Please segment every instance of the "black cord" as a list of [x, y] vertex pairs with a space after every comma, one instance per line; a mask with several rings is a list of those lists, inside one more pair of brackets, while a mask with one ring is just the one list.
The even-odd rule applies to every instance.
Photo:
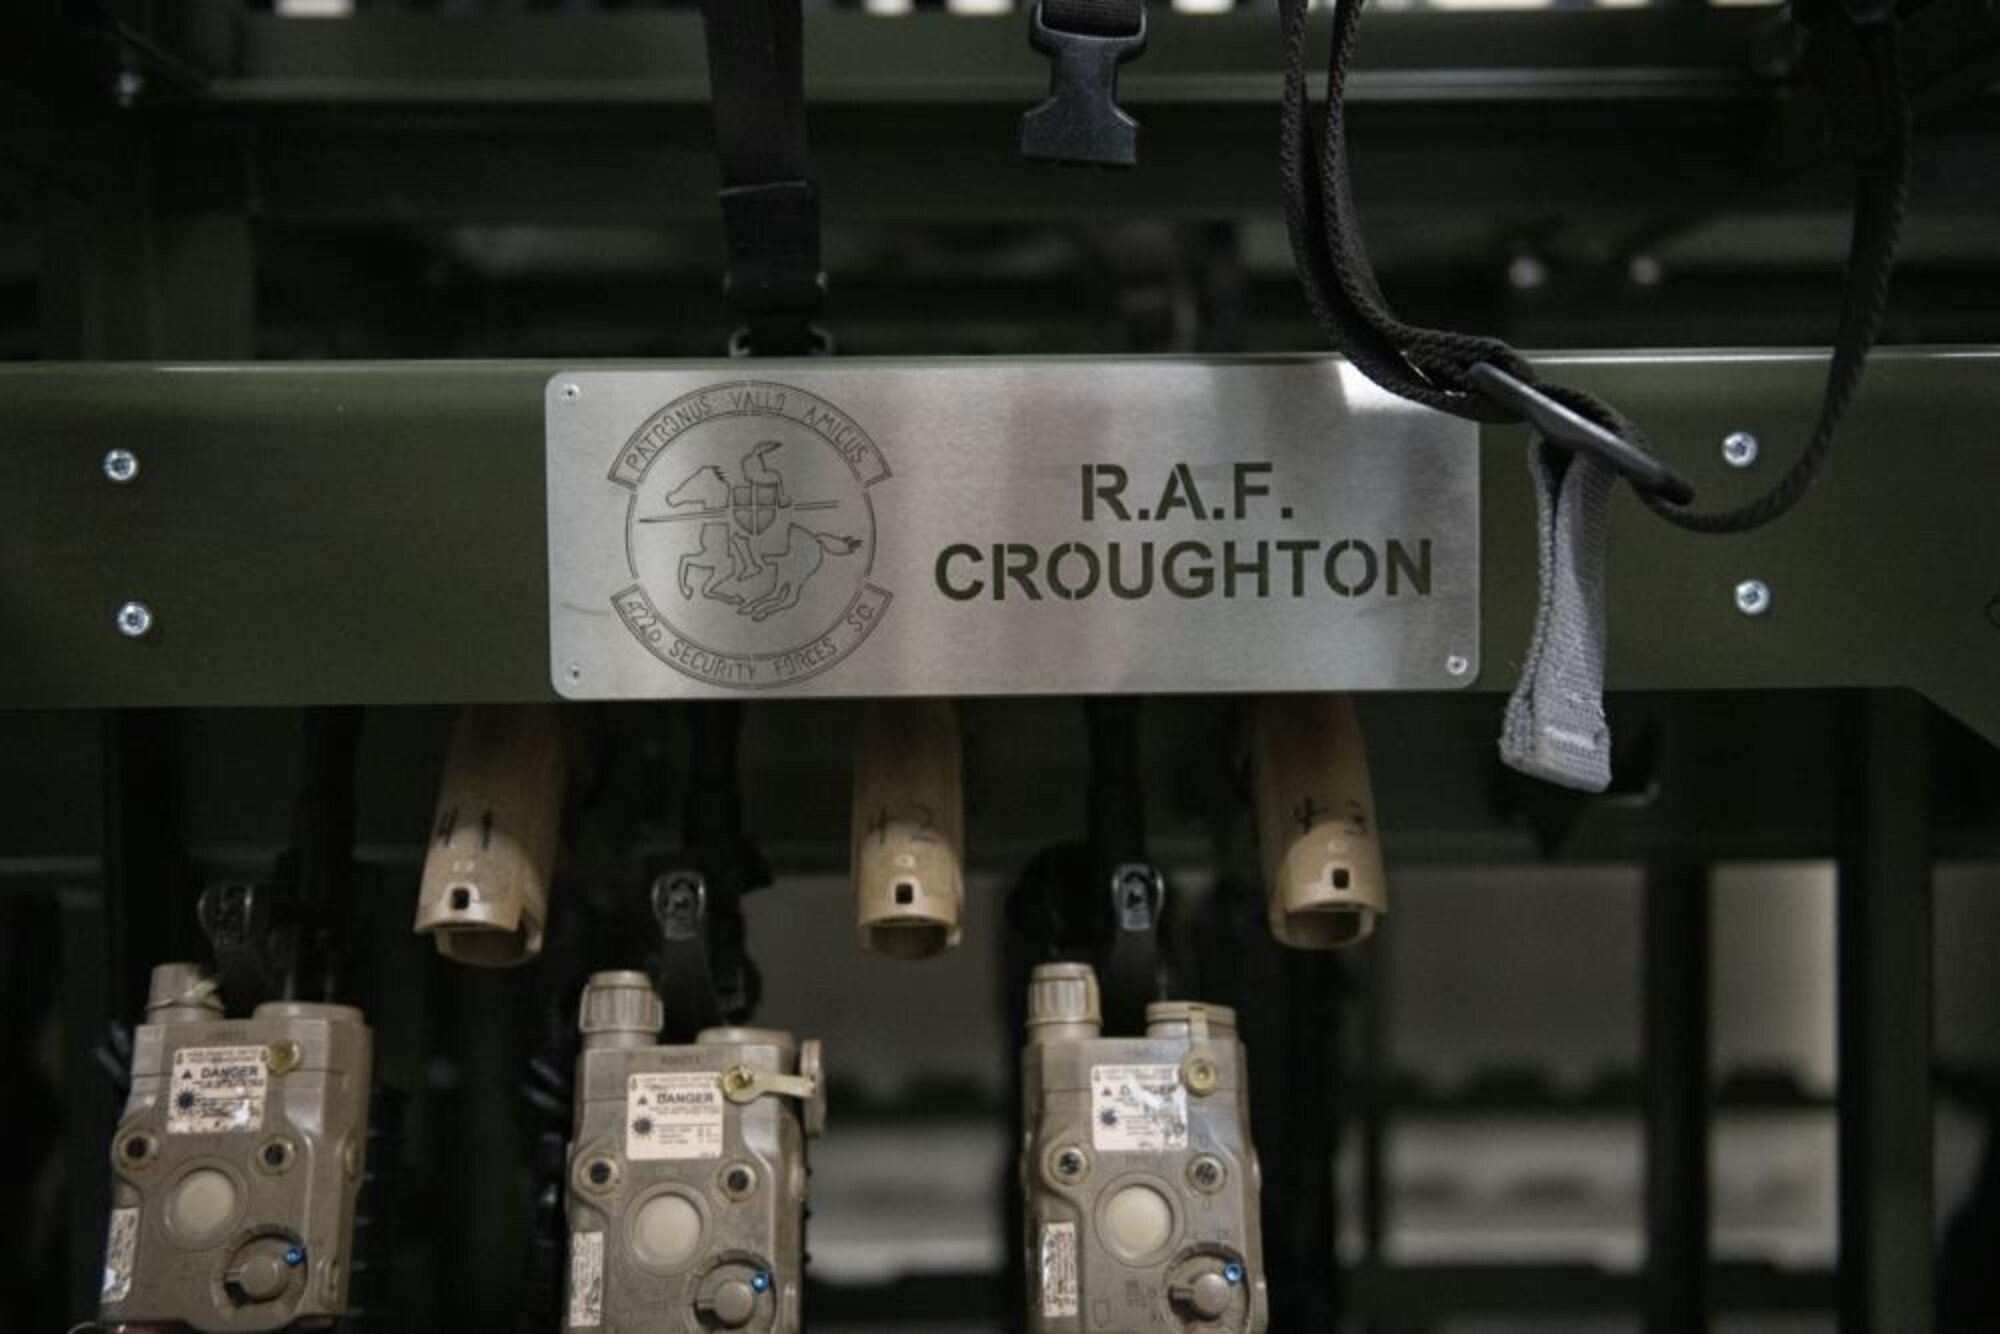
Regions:
[[[1365, 249], [1352, 192], [1346, 128], [1346, 85], [1365, 0], [1336, 0], [1323, 126], [1315, 132], [1307, 93], [1308, 29], [1306, 0], [1281, 0], [1285, 77], [1281, 124], [1281, 170], [1293, 251], [1309, 306], [1337, 349], [1371, 380], [1396, 395], [1463, 418], [1492, 424], [1517, 421], [1516, 414], [1476, 390], [1470, 374], [1482, 362], [1497, 367], [1650, 453], [1645, 433], [1608, 403], [1581, 390], [1543, 382], [1520, 354], [1499, 339], [1405, 324], [1397, 319], [1383, 295]], [[1797, 460], [1764, 494], [1736, 508], [1706, 513], [1652, 494], [1643, 497], [1654, 513], [1687, 530], [1709, 533], [1738, 533], [1769, 524], [1797, 504], [1821, 472], [1881, 327], [1908, 197], [1911, 118], [1901, 70], [1899, 32], [1892, 8], [1846, 10], [1828, 0], [1812, 0], [1800, 15], [1806, 31], [1805, 65], [1833, 115], [1856, 165], [1856, 197], [1842, 312], [1817, 425]]]

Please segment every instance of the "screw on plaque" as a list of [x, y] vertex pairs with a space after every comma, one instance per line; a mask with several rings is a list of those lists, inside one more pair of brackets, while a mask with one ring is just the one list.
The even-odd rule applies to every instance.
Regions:
[[1021, 150], [1024, 157], [1073, 165], [1129, 167], [1136, 165], [1139, 125], [1116, 102], [1119, 65], [1140, 55], [1147, 45], [1147, 23], [1142, 5], [1136, 30], [1128, 34], [1094, 33], [1049, 26], [1041, 0], [1037, 0], [1030, 17], [1030, 45], [1051, 59], [1050, 97], [1022, 117]]

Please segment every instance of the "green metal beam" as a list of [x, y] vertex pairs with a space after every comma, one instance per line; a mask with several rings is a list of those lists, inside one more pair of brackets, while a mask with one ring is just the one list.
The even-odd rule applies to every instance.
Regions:
[[[416, 13], [365, 13], [338, 23], [305, 23], [264, 15], [240, 14], [236, 68], [216, 71], [208, 96], [221, 101], [267, 105], [708, 105], [708, 79], [700, 16], [687, 11], [499, 12], [478, 17]], [[1770, 36], [1782, 26], [1772, 9], [1645, 8], [1494, 13], [1386, 12], [1371, 17], [1354, 81], [1356, 99], [1414, 101], [1576, 98], [1737, 100], [1771, 94], [1786, 72], [1791, 53]], [[1002, 103], [1015, 110], [1046, 95], [1047, 61], [1030, 49], [1022, 13], [983, 18], [929, 12], [889, 18], [817, 9], [806, 16], [807, 92], [814, 104]], [[1150, 17], [1148, 54], [1121, 74], [1121, 101], [1135, 107], [1273, 101], [1280, 56], [1276, 15], [1264, 9], [1190, 16], [1160, 5]], [[1315, 49], [1326, 49], [1332, 15], [1313, 17]]]
[[[199, 197], [218, 156], [240, 156], [259, 221], [384, 224], [491, 219], [572, 223], [712, 217], [713, 141], [700, 20], [692, 11], [526, 12], [462, 15], [368, 12], [330, 23], [249, 13], [233, 0], [187, 0], [147, 31], [119, 24], [96, 40], [154, 75], [135, 111], [161, 128], [160, 155]], [[1755, 204], [1768, 185], [1826, 157], [1822, 118], [1792, 77], [1790, 32], [1767, 7], [1668, 6], [1491, 13], [1389, 11], [1370, 18], [1352, 88], [1363, 198], [1372, 210], [1445, 209], [1456, 214], [1636, 210], [1657, 221]], [[910, 219], [982, 221], [1121, 216], [1201, 218], [1273, 214], [1276, 208], [1274, 109], [1279, 77], [1275, 18], [1266, 10], [1192, 16], [1161, 9], [1147, 56], [1124, 72], [1121, 97], [1145, 123], [1145, 169], [1098, 176], [1041, 170], [1018, 157], [1018, 116], [1046, 91], [1046, 63], [1028, 49], [1019, 15], [980, 19], [925, 12], [895, 19], [821, 9], [808, 16], [807, 45], [815, 164], [832, 221]], [[1911, 76], [1927, 106], [1976, 98], [2000, 60], [2000, 20], [1987, 0], [1939, 0], [1910, 22]], [[1949, 127], [1986, 158], [1996, 99], [1987, 96]], [[28, 131], [0, 132], [0, 152], [54, 169], [63, 159]], [[1941, 170], [1925, 206], [1964, 195], [1983, 173]], [[178, 202], [187, 211], [214, 207], [206, 196]], [[1328, 16], [1318, 15], [1314, 43], [1323, 50]], [[1844, 207], [1843, 187], [1817, 203]], [[32, 75], [0, 67], [0, 83]]]
[[[31, 365], [0, 370], [0, 701], [10, 707], [429, 702], [549, 698], [542, 393], [552, 362], [209, 366]], [[1686, 535], [1621, 498], [1613, 521], [1611, 686], [1624, 691], [1906, 686], [1927, 695], [1990, 739], [2000, 742], [2000, 449], [2000, 349], [1886, 353], [1878, 359], [1826, 477], [1803, 507], [1778, 525], [1737, 539]], [[1609, 395], [1644, 422], [1712, 504], [1739, 498], [1766, 483], [1811, 422], [1824, 360], [1789, 352], [1550, 357], [1562, 377]], [[1510, 687], [1530, 630], [1535, 591], [1532, 504], [1519, 431], [1486, 432], [1482, 522], [1484, 690]], [[1764, 438], [1765, 461], [1745, 473], [1726, 467], [1717, 445], [1737, 427]], [[112, 625], [115, 608], [136, 597], [157, 617], [150, 635], [127, 640]], [[1731, 592], [1752, 576], [1770, 584], [1775, 604], [1760, 618], [1738, 612]], [[99, 462], [113, 446], [134, 450], [142, 469], [131, 485], [107, 482]]]
[[[372, 14], [328, 24], [243, 15], [236, 67], [219, 72], [181, 125], [189, 155], [209, 151], [221, 133], [240, 134], [259, 219], [282, 222], [397, 223], [499, 219], [575, 222], [712, 217], [715, 173], [705, 54], [695, 13], [494, 14], [475, 21], [438, 15]], [[1645, 8], [1491, 14], [1385, 13], [1372, 19], [1355, 79], [1356, 132], [1368, 142], [1362, 192], [1374, 207], [1601, 208], [1611, 203], [1684, 213], [1691, 201], [1744, 198], [1822, 148], [1810, 107], [1791, 97], [1786, 55], [1768, 39], [1778, 20], [1766, 10]], [[1144, 123], [1144, 169], [1114, 174], [1051, 172], [1019, 157], [1019, 115], [1046, 94], [1047, 63], [1028, 48], [1020, 16], [982, 20], [927, 12], [893, 20], [824, 10], [809, 15], [806, 41], [814, 162], [831, 221], [902, 219], [991, 221], [1118, 216], [1204, 218], [1273, 213], [1277, 208], [1275, 110], [1280, 74], [1275, 16], [1264, 11], [1193, 17], [1159, 9], [1147, 56], [1121, 75], [1121, 99]], [[1673, 142], [1667, 159], [1633, 145]]]

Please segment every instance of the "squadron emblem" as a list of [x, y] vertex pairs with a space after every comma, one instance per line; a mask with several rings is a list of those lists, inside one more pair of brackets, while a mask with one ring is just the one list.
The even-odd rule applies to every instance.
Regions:
[[716, 465], [704, 465], [665, 494], [666, 513], [640, 516], [641, 524], [692, 522], [699, 523], [698, 549], [682, 553], [675, 575], [683, 599], [701, 598], [734, 606], [738, 614], [759, 621], [794, 607], [830, 556], [852, 556], [863, 546], [859, 537], [817, 530], [792, 515], [838, 508], [839, 501], [793, 499], [770, 456], [782, 452], [781, 441], [761, 441], [740, 460], [738, 482]]
[[614, 609], [637, 640], [668, 666], [710, 684], [750, 689], [779, 687], [826, 670], [859, 646], [887, 608], [891, 594], [869, 581], [875, 554], [875, 513], [868, 490], [891, 474], [877, 447], [848, 416], [823, 400], [792, 387], [757, 381], [714, 386], [682, 397], [652, 416], [621, 450], [609, 479], [629, 491], [625, 549], [632, 582], [612, 597]]

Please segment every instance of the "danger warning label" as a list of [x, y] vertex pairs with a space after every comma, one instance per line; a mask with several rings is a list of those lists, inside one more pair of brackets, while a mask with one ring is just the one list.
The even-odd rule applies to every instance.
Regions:
[[265, 1047], [258, 1045], [220, 1047], [190, 1047], [174, 1052], [167, 1122], [168, 1134], [204, 1134], [259, 1131], [263, 1126], [268, 1082]]
[[641, 1073], [628, 1076], [626, 1157], [632, 1161], [710, 1159], [723, 1156], [725, 1107], [718, 1074], [711, 1072], [692, 1073]]
[[1152, 1152], [1182, 1150], [1188, 1146], [1188, 1120], [1186, 1094], [1176, 1065], [1108, 1065], [1091, 1067], [1093, 1146], [1100, 1151]]

